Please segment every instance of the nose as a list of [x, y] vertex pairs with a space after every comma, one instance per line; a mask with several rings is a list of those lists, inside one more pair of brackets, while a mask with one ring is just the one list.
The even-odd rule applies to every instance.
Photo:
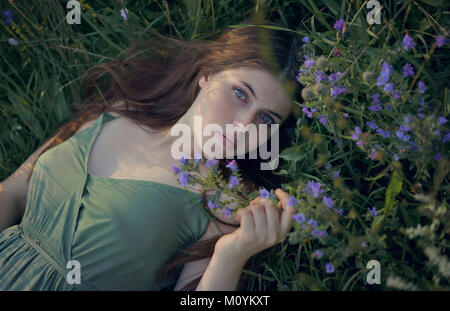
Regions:
[[254, 123], [256, 115], [256, 111], [253, 111], [253, 109], [248, 109], [248, 110], [244, 112], [240, 111], [233, 123], [234, 127], [236, 131], [241, 130], [245, 130], [245, 127], [250, 124]]

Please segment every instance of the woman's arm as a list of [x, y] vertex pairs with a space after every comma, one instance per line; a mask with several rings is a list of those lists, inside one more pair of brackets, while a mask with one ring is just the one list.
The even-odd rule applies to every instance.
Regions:
[[21, 214], [18, 208], [19, 204], [14, 195], [13, 195], [8, 191], [3, 183], [0, 183], [0, 233], [5, 229], [20, 222]]
[[[280, 189], [275, 192], [279, 199], [278, 208], [274, 206], [271, 200], [267, 199], [263, 199], [259, 197], [252, 201], [248, 207], [238, 210], [236, 217], [241, 223], [240, 227], [232, 233], [222, 236], [216, 243], [214, 252], [210, 262], [196, 290], [201, 291], [236, 290], [237, 285], [243, 268], [248, 259], [254, 255], [284, 240], [292, 225], [292, 217], [295, 212], [295, 208], [289, 205], [289, 194]], [[282, 207], [282, 213], [277, 209]]]
[[195, 291], [235, 291], [240, 278], [240, 276], [247, 260], [242, 260], [235, 258], [229, 258], [223, 253], [216, 249], [208, 266]]

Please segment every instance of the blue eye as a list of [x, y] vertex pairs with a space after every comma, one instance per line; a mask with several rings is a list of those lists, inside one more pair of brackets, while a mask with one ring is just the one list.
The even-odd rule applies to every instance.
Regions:
[[274, 119], [268, 114], [263, 114], [261, 115], [265, 117], [262, 117], [263, 121], [270, 125], [275, 123]]
[[[247, 101], [247, 99], [242, 99], [244, 98], [240, 97], [244, 95], [245, 95], [245, 98], [247, 98], [247, 94], [242, 90], [238, 88], [233, 88], [233, 89], [239, 98], [245, 101], [246, 103]], [[241, 94], [243, 95], [240, 96], [240, 95]]]

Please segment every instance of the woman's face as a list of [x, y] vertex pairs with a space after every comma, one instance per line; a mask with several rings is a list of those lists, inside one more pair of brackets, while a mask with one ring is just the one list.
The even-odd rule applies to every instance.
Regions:
[[[208, 124], [217, 124], [221, 127], [222, 131], [233, 143], [229, 142], [223, 148], [223, 154], [225, 158], [226, 149], [231, 149], [234, 155], [241, 155], [243, 149], [245, 154], [268, 141], [271, 135], [270, 124], [277, 124], [281, 125], [290, 114], [290, 103], [281, 85], [271, 74], [264, 70], [245, 66], [220, 72], [215, 74], [203, 75], [199, 81], [200, 91], [193, 105], [193, 116], [202, 116], [202, 130]], [[206, 135], [202, 137], [203, 131], [194, 131], [194, 142], [199, 146], [205, 146], [205, 142], [214, 137]], [[248, 131], [239, 131], [239, 129], [248, 129], [250, 124], [255, 124], [258, 137]], [[260, 129], [266, 132], [266, 139], [259, 140]], [[224, 142], [224, 137], [215, 133], [218, 144]], [[245, 146], [241, 150], [238, 145]], [[260, 128], [258, 125], [266, 125]]]

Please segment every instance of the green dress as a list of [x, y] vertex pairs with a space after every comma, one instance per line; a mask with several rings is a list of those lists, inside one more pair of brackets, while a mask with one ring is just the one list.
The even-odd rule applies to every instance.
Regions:
[[[169, 185], [151, 181], [109, 178], [87, 174], [88, 155], [103, 123], [117, 117], [106, 112], [101, 114], [92, 126], [83, 130], [41, 155], [35, 165], [29, 184], [25, 213], [20, 224], [14, 225], [0, 232], [0, 290], [161, 290], [175, 285], [182, 267], [178, 267], [174, 277], [161, 283], [156, 283], [156, 271], [170, 260], [178, 251], [195, 242], [202, 236], [210, 222], [209, 216], [202, 206], [200, 194]], [[74, 283], [74, 271], [77, 266], [68, 264], [71, 259], [79, 262], [81, 284]], [[217, 201], [220, 192], [205, 196], [207, 200]]]

